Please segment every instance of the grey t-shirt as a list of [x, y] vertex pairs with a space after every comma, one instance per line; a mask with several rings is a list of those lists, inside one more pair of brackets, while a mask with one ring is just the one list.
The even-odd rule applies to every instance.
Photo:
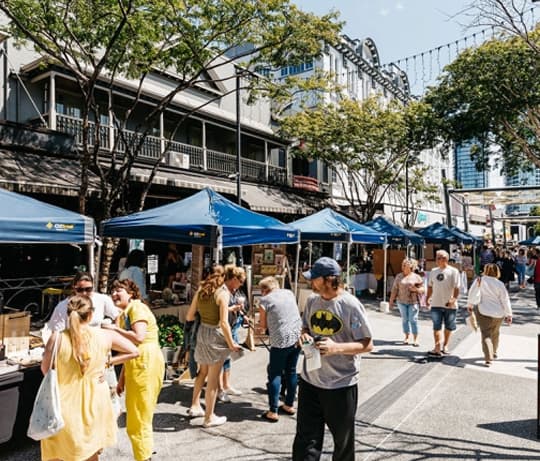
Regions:
[[430, 271], [428, 285], [432, 287], [431, 306], [436, 307], [445, 308], [450, 298], [454, 296], [454, 288], [460, 288], [460, 275], [458, 270], [451, 266], [447, 266], [446, 268], [442, 269], [438, 267]]
[[294, 294], [290, 290], [280, 289], [274, 289], [268, 294], [260, 298], [260, 307], [265, 310], [267, 315], [267, 324], [269, 332], [269, 337], [271, 346], [277, 348], [285, 348], [294, 345], [299, 339], [301, 332], [301, 320], [298, 308]]
[[[344, 291], [331, 300], [325, 300], [317, 294], [313, 294], [308, 298], [303, 315], [303, 327], [309, 330], [311, 336], [318, 335], [329, 338], [338, 343], [354, 342], [373, 337], [371, 328], [364, 307], [359, 300], [348, 292]], [[357, 355], [339, 355], [321, 356], [321, 368], [307, 372], [305, 360], [301, 375], [304, 380], [317, 387], [327, 389], [337, 389], [354, 385], [358, 382], [358, 378], [361, 356]]]

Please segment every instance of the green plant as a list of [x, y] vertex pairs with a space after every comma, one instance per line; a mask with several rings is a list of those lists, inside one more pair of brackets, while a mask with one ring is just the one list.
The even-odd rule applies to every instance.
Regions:
[[175, 347], [183, 345], [184, 330], [177, 317], [172, 315], [163, 315], [158, 317], [157, 321], [159, 332], [159, 341], [160, 347]]

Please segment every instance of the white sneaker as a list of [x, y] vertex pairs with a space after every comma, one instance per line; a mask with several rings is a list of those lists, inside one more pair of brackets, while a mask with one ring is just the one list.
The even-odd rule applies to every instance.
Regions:
[[227, 420], [226, 416], [223, 416], [219, 417], [215, 417], [211, 420], [203, 423], [203, 427], [207, 428], [219, 426], [225, 424]]
[[225, 391], [226, 393], [231, 395], [238, 396], [242, 395], [242, 392], [232, 387], [225, 389]]
[[218, 401], [222, 402], [223, 403], [227, 403], [231, 402], [231, 398], [229, 397], [225, 391], [222, 391], [218, 393], [218, 398], [217, 396]]

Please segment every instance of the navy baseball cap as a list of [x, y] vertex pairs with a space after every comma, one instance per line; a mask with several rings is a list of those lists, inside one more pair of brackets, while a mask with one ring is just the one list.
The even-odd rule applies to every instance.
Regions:
[[308, 280], [317, 279], [315, 278], [330, 276], [339, 276], [341, 273], [341, 268], [337, 262], [333, 259], [328, 257], [322, 257], [315, 261], [310, 270], [303, 273], [304, 278]]

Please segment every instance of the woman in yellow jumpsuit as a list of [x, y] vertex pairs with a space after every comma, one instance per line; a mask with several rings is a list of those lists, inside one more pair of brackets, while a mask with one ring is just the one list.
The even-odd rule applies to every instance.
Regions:
[[145, 461], [150, 459], [153, 451], [153, 434], [152, 421], [158, 398], [162, 385], [164, 373], [164, 360], [158, 343], [158, 329], [156, 319], [147, 305], [142, 302], [139, 290], [133, 281], [126, 279], [113, 282], [111, 297], [116, 306], [123, 310], [118, 327], [113, 325], [108, 327], [118, 331], [137, 345], [139, 352], [139, 357], [125, 364], [120, 375], [118, 386], [118, 393], [126, 392], [126, 429], [132, 445], [135, 461]]

